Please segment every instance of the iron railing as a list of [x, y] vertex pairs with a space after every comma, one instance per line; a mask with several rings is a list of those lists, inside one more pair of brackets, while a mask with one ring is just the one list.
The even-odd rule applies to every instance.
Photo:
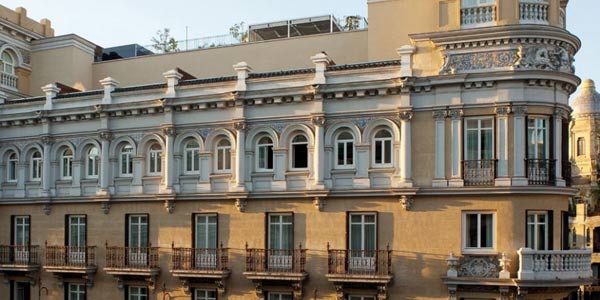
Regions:
[[14, 245], [0, 245], [0, 264], [7, 265], [7, 264], [14, 265], [39, 265], [39, 246], [23, 245], [16, 246]]
[[330, 249], [328, 244], [328, 274], [349, 275], [375, 275], [384, 276], [392, 274], [391, 262], [392, 260], [392, 251], [388, 246], [386, 250], [340, 250]]
[[556, 173], [555, 169], [556, 163], [554, 159], [526, 159], [527, 174], [529, 185], [555, 185]]
[[562, 176], [565, 181], [566, 186], [569, 187], [572, 185], [572, 165], [570, 161], [563, 161], [562, 164]]
[[106, 246], [106, 268], [126, 269], [130, 268], [139, 269], [151, 269], [158, 268], [158, 247], [128, 247]]
[[463, 163], [463, 178], [465, 186], [494, 186], [495, 184], [496, 173], [497, 167], [496, 168], [497, 162], [496, 160], [464, 160]]
[[287, 273], [305, 273], [306, 255], [306, 249], [302, 249], [300, 245], [300, 249], [260, 249], [246, 248], [246, 272], [264, 272]]
[[96, 246], [48, 246], [46, 243], [45, 264], [46, 266], [55, 267], [80, 267], [82, 268], [96, 265]]
[[194, 271], [194, 270], [221, 271], [228, 270], [228, 249], [221, 246], [220, 248], [178, 248], [172, 247], [172, 266], [173, 270]]

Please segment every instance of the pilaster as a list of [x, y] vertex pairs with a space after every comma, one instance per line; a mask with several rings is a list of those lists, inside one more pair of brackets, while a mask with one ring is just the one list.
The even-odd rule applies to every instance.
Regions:
[[413, 117], [413, 113], [410, 111], [400, 111], [398, 115], [401, 124], [400, 133], [400, 165], [399, 163], [400, 171], [400, 187], [412, 187], [412, 171], [411, 173], [412, 165], [411, 167], [412, 152], [411, 139], [412, 141], [411, 132], [411, 121]]
[[325, 157], [324, 150], [324, 136], [325, 116], [321, 114], [314, 114], [311, 119], [315, 129], [315, 139], [313, 159], [314, 180], [313, 185], [313, 189], [324, 189], [324, 164], [325, 166], [324, 157]]
[[503, 106], [501, 107], [496, 107], [495, 111], [496, 113], [496, 125], [497, 139], [496, 143], [497, 163], [497, 168], [496, 173], [497, 177], [495, 181], [495, 186], [511, 186], [511, 181], [508, 172], [508, 146], [509, 142], [508, 139], [508, 117], [512, 109], [508, 106]]
[[449, 187], [462, 187], [464, 183], [462, 175], [462, 161], [463, 139], [462, 140], [463, 132], [463, 109], [454, 109], [449, 111], [449, 115], [451, 119], [451, 178], [449, 182]]
[[526, 177], [525, 164], [526, 135], [525, 137], [527, 108], [526, 106], [516, 106], [518, 107], [513, 107], [514, 133], [513, 150], [514, 148], [513, 163], [513, 174], [512, 185], [519, 186], [524, 186], [528, 184], [528, 181]]
[[438, 110], [433, 112], [433, 117], [435, 121], [435, 176], [432, 182], [433, 187], [448, 187], [448, 180], [446, 179], [445, 168], [445, 157], [446, 153], [445, 148], [445, 129], [446, 119], [449, 113], [445, 110]]

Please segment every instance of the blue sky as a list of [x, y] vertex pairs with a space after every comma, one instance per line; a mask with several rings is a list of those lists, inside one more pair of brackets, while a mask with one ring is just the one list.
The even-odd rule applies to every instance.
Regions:
[[[347, 15], [367, 15], [367, 0], [304, 0], [300, 1], [280, 0], [221, 0], [217, 1], [199, 0], [192, 1], [164, 0], [106, 0], [100, 1], [78, 0], [53, 0], [50, 6], [48, 1], [34, 0], [3, 0], [3, 5], [13, 9], [19, 6], [27, 8], [29, 16], [34, 19], [49, 18], [52, 22], [57, 34], [76, 33], [104, 47], [133, 43], [149, 44], [156, 31], [161, 28], [170, 28], [176, 39], [184, 39], [187, 25], [189, 38], [226, 34], [231, 25], [243, 21], [248, 24], [282, 20], [291, 18], [333, 14], [339, 17]], [[567, 14], [568, 29], [579, 37], [583, 43], [583, 47], [576, 57], [576, 74], [583, 78], [592, 78], [600, 83], [600, 23], [597, 18], [598, 0], [571, 0]]]

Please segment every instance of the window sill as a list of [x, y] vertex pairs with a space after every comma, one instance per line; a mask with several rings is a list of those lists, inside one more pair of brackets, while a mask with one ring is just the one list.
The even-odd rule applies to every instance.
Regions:
[[146, 180], [160, 180], [162, 177], [159, 175], [148, 175], [150, 176], [145, 176], [141, 179]]
[[180, 180], [198, 180], [200, 179], [200, 175], [198, 174], [187, 174], [179, 176]]
[[356, 173], [356, 169], [352, 168], [348, 169], [335, 169], [331, 170], [331, 174], [335, 175], [336, 174], [354, 174]]
[[376, 167], [368, 169], [369, 173], [392, 173], [396, 170], [395, 169], [394, 167]]
[[286, 172], [285, 176], [307, 176], [311, 173], [307, 170], [293, 170]]
[[72, 184], [72, 179], [60, 179], [62, 180], [58, 180], [54, 183], [58, 184], [62, 184], [63, 185], [68, 184]]
[[41, 185], [41, 180], [39, 181], [28, 181], [24, 184], [27, 185]]
[[133, 177], [117, 177], [113, 179], [117, 182], [131, 182], [133, 179]]
[[465, 255], [491, 255], [489, 256], [497, 255], [499, 254], [497, 250], [495, 249], [480, 249], [468, 248], [466, 249], [462, 249], [462, 254]]
[[13, 181], [9, 182], [6, 182], [2, 183], [2, 186], [5, 187], [15, 187], [17, 186], [17, 182]]
[[209, 175], [209, 178], [213, 179], [229, 179], [233, 176], [232, 175], [231, 173], [214, 173]]
[[274, 176], [274, 172], [270, 170], [268, 171], [260, 171], [254, 172], [250, 175], [253, 177], [270, 177]]
[[80, 183], [96, 183], [98, 182], [98, 178], [87, 178], [86, 179], [82, 179], [81, 178]]

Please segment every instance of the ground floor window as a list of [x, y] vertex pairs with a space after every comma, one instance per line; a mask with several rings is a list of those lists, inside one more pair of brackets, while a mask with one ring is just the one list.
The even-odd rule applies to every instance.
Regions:
[[216, 300], [217, 298], [217, 294], [215, 290], [208, 290], [200, 289], [196, 289], [194, 295], [194, 300]]
[[130, 286], [128, 289], [128, 297], [126, 297], [126, 300], [148, 300], [149, 295], [148, 294], [148, 288], [146, 287]]
[[69, 283], [67, 286], [66, 300], [85, 300], [86, 298], [86, 294], [85, 285], [83, 284]]
[[366, 296], [354, 295], [350, 295], [348, 299], [351, 300], [376, 300], [375, 296]]
[[11, 299], [14, 300], [31, 300], [31, 291], [30, 284], [27, 282], [19, 282], [13, 281], [11, 284]]
[[269, 300], [292, 300], [293, 298], [291, 293], [269, 293]]

